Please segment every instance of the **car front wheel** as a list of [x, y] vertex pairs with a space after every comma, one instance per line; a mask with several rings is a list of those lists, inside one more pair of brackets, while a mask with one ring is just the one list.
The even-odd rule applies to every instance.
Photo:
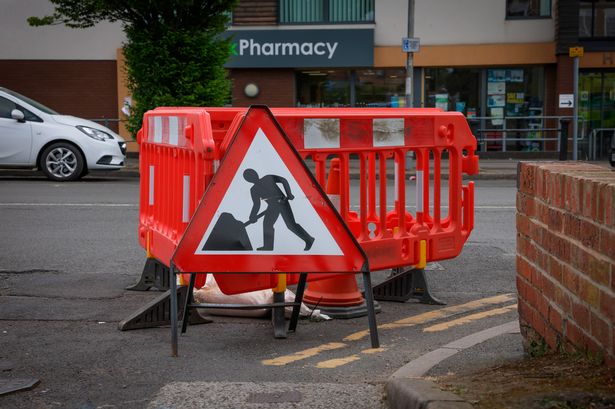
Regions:
[[40, 159], [39, 167], [49, 179], [56, 181], [70, 181], [75, 180], [81, 177], [84, 167], [84, 160], [82, 155], [78, 149], [73, 145], [62, 142], [49, 145], [43, 152]]

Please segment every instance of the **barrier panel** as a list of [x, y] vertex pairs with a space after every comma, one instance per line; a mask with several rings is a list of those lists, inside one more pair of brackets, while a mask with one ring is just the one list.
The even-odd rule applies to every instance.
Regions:
[[[313, 172], [319, 184], [324, 188], [332, 161], [340, 163], [340, 187], [339, 202], [339, 213], [367, 255], [371, 271], [419, 264], [421, 260], [432, 261], [453, 258], [459, 254], [473, 227], [474, 202], [473, 183], [463, 184], [462, 175], [478, 173], [476, 142], [463, 115], [456, 112], [444, 112], [438, 109], [376, 108], [280, 108], [271, 110], [284, 131]], [[139, 236], [141, 244], [151, 256], [168, 265], [172, 254], [229, 144], [241, 124], [247, 108], [158, 108], [146, 113], [139, 139], [140, 146], [141, 198]], [[242, 275], [246, 285], [242, 291], [276, 287], [276, 275]], [[298, 278], [296, 274], [288, 274], [286, 283], [295, 284]], [[356, 173], [359, 179], [357, 188], [351, 189], [351, 179]], [[394, 188], [387, 186], [387, 179], [394, 179]]]

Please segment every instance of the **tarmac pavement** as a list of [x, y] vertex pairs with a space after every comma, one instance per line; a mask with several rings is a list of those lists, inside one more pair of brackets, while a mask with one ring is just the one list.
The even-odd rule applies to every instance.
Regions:
[[[148, 408], [204, 408], [201, 391], [220, 391], [226, 400], [218, 400], [216, 408], [257, 407], [262, 408], [311, 407], [336, 407], [335, 402], [318, 400], [321, 393], [328, 396], [335, 395], [346, 405], [351, 402], [356, 402], [355, 408], [359, 408], [422, 409], [450, 408], [455, 409], [467, 409], [473, 406], [452, 393], [443, 391], [434, 383], [424, 378], [428, 375], [436, 376], [465, 369], [491, 365], [503, 360], [520, 359], [523, 355], [518, 323], [515, 321], [475, 333], [438, 348], [401, 367], [387, 381], [385, 387], [386, 399], [380, 386], [366, 383], [364, 387], [332, 384], [285, 384], [284, 393], [280, 392], [280, 382], [268, 390], [266, 385], [256, 388], [249, 383], [218, 384], [214, 383], [190, 384], [178, 382], [167, 385], [151, 400]], [[481, 159], [479, 174], [471, 176], [472, 180], [489, 179], [516, 179], [518, 159]], [[138, 157], [130, 155], [124, 169], [113, 172], [97, 172], [87, 177], [139, 177]], [[32, 176], [41, 172], [18, 170], [1, 170], [0, 175], [11, 176]], [[351, 174], [358, 177], [358, 166], [351, 166]], [[301, 404], [297, 407], [297, 398], [301, 397]], [[442, 173], [448, 173], [444, 165]], [[608, 162], [599, 162], [604, 165], [608, 167]], [[228, 394], [229, 389], [234, 393]]]

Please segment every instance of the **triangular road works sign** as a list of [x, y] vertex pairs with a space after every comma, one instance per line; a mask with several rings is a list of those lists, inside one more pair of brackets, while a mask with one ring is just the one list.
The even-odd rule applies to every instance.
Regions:
[[247, 112], [242, 123], [229, 146], [218, 171], [209, 185], [172, 258], [172, 262], [181, 272], [242, 273], [337, 273], [360, 272], [368, 267], [365, 254], [267, 107], [254, 105]]

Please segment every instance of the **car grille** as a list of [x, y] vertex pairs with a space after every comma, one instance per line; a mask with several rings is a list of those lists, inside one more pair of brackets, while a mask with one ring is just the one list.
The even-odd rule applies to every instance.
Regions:
[[120, 149], [123, 155], [125, 155], [126, 154], [127, 146], [126, 142], [118, 142]]

